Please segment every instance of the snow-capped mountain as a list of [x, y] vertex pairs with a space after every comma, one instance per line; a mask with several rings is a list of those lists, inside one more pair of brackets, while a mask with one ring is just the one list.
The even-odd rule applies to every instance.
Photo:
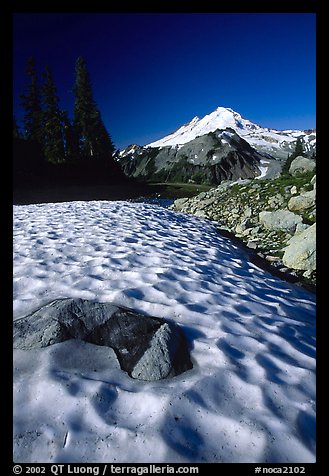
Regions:
[[311, 155], [315, 149], [316, 145], [316, 131], [285, 130], [281, 131], [262, 127], [244, 118], [238, 113], [229, 108], [219, 107], [216, 110], [200, 119], [197, 115], [189, 123], [185, 124], [169, 135], [145, 146], [150, 148], [169, 146], [177, 146], [185, 144], [198, 137], [220, 129], [224, 129], [229, 128], [234, 129], [237, 134], [245, 140], [253, 147], [260, 152], [268, 154], [275, 158], [282, 159], [286, 159], [288, 154], [293, 151], [297, 138], [301, 137], [303, 141], [305, 151]]
[[146, 180], [191, 182], [217, 184], [224, 180], [236, 180], [240, 178], [273, 178], [280, 175], [283, 165], [290, 154], [294, 152], [297, 138], [302, 138], [304, 152], [311, 157], [316, 149], [316, 130], [303, 131], [299, 130], [286, 130], [282, 131], [262, 127], [244, 118], [238, 113], [229, 108], [219, 107], [214, 111], [202, 118], [195, 117], [172, 133], [161, 139], [143, 146], [131, 145], [119, 153], [118, 160], [125, 174], [129, 176], [140, 177]]

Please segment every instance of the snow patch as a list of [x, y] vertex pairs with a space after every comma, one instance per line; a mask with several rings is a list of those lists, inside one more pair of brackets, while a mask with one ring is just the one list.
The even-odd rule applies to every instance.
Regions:
[[268, 274], [249, 261], [247, 254], [228, 239], [220, 236], [211, 222], [142, 203], [96, 201], [72, 202], [14, 206], [14, 320], [57, 298], [78, 297], [113, 303], [177, 322], [188, 339], [194, 368], [179, 376], [157, 382], [143, 382], [132, 379], [121, 370], [113, 350], [74, 340], [31, 351], [14, 350], [14, 461], [29, 463], [156, 463], [245, 462], [305, 463], [315, 461], [315, 299], [313, 294]]

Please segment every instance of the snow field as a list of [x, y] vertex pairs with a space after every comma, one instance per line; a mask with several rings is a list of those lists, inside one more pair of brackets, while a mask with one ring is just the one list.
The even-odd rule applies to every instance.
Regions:
[[73, 340], [41, 349], [14, 352], [14, 462], [120, 462], [124, 463], [245, 462], [315, 462], [315, 299], [313, 294], [270, 275], [249, 262], [245, 253], [227, 239], [220, 236], [210, 222], [155, 206], [138, 203], [93, 201], [14, 206], [14, 320], [57, 298], [76, 297], [114, 303], [148, 314], [173, 320], [181, 326], [188, 340], [194, 368], [176, 378], [154, 382], [132, 380], [120, 367], [111, 349]]

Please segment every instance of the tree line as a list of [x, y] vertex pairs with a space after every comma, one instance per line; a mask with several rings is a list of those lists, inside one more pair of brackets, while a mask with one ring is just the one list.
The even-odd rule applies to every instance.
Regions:
[[57, 94], [57, 90], [50, 67], [46, 66], [40, 83], [36, 69], [35, 61], [32, 57], [27, 60], [26, 74], [29, 80], [27, 85], [20, 96], [22, 108], [24, 112], [23, 127], [23, 133], [19, 130], [15, 117], [13, 121], [14, 149], [14, 164], [15, 162], [15, 150], [17, 154], [16, 161], [21, 167], [23, 160], [25, 168], [30, 167], [28, 163], [30, 156], [39, 151], [43, 161], [48, 164], [57, 165], [65, 164], [80, 165], [88, 163], [95, 168], [106, 165], [110, 168], [117, 169], [113, 157], [115, 150], [114, 143], [103, 122], [100, 111], [93, 97], [92, 82], [84, 58], [80, 57], [76, 60], [75, 68], [76, 76], [73, 90], [74, 94], [74, 118], [70, 120], [68, 113], [60, 108], [60, 100]]

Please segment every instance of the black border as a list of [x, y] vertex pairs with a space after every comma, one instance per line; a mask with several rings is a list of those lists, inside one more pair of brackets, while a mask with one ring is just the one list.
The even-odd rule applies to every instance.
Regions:
[[[2, 52], [1, 58], [4, 66], [1, 77], [3, 84], [0, 110], [2, 121], [1, 133], [4, 138], [1, 153], [3, 160], [2, 164], [10, 163], [9, 158], [12, 152], [12, 115], [13, 111], [12, 100], [13, 69], [12, 58], [12, 18], [15, 13], [315, 13], [317, 22], [317, 150], [321, 152], [321, 126], [319, 119], [320, 100], [319, 95], [319, 52], [321, 21], [324, 25], [324, 18], [319, 9], [319, 1], [297, 1], [255, 2], [251, 1], [235, 2], [227, 2], [201, 1], [196, 5], [190, 1], [159, 1], [151, 3], [143, 1], [129, 3], [92, 2], [92, 10], [86, 2], [66, 2], [62, 5], [58, 2], [3, 0], [0, 6], [1, 30], [2, 40], [0, 44]], [[2, 215], [7, 225], [2, 227], [0, 251], [3, 265], [5, 263], [6, 279], [2, 281], [2, 297], [6, 296], [6, 307], [2, 313], [2, 319], [5, 323], [5, 345], [0, 346], [6, 349], [3, 359], [6, 364], [4, 378], [10, 390], [6, 394], [6, 402], [3, 406], [5, 413], [2, 443], [4, 446], [3, 457], [9, 470], [8, 474], [13, 474], [13, 463], [12, 459], [13, 439], [12, 417], [13, 413], [13, 378], [12, 365], [13, 361], [12, 346], [12, 261], [13, 256], [12, 243], [12, 180], [8, 180], [8, 169], [3, 166], [1, 176], [1, 193]], [[171, 465], [175, 466], [199, 466], [199, 473], [218, 468], [219, 469], [236, 471], [239, 467], [238, 474], [255, 474], [255, 467], [280, 468], [298, 466], [306, 466], [305, 475], [322, 474], [321, 467], [326, 461], [323, 439], [325, 424], [320, 415], [324, 413], [321, 401], [325, 392], [321, 380], [323, 361], [321, 355], [323, 347], [321, 339], [323, 320], [327, 316], [322, 316], [322, 309], [321, 293], [317, 292], [317, 314], [321, 319], [317, 326], [317, 431], [317, 461], [313, 464], [286, 464], [215, 463]], [[317, 160], [318, 189], [317, 210], [320, 217], [328, 197], [322, 197], [321, 178], [325, 172], [321, 170], [322, 164]], [[318, 282], [320, 291], [324, 272], [323, 266], [318, 258]], [[323, 236], [327, 230], [320, 227], [316, 236]], [[50, 464], [46, 464], [46, 474], [50, 474]], [[73, 466], [86, 466], [76, 464]], [[319, 243], [321, 250], [321, 239]], [[32, 465], [21, 465], [26, 467]]]

